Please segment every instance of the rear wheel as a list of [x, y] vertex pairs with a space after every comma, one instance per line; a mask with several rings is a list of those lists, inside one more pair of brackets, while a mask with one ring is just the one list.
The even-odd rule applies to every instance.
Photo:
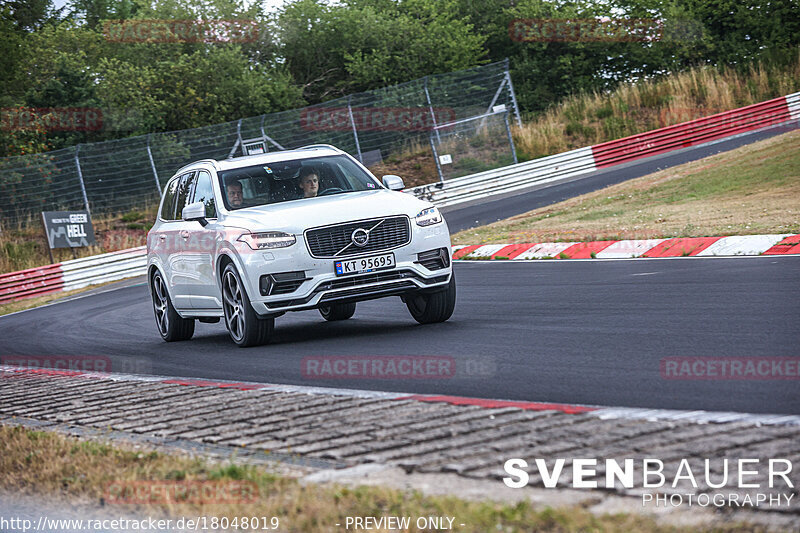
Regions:
[[347, 303], [343, 304], [336, 304], [328, 306], [320, 307], [319, 310], [322, 317], [329, 321], [336, 321], [349, 319], [354, 315], [356, 308], [356, 303]]
[[409, 311], [413, 318], [419, 323], [424, 324], [443, 322], [449, 319], [454, 311], [456, 296], [456, 289], [454, 271], [451, 275], [451, 279], [446, 289], [442, 291], [428, 294], [424, 293], [417, 293], [407, 296], [405, 300]]
[[226, 326], [233, 341], [241, 347], [246, 347], [266, 344], [274, 328], [274, 318], [260, 319], [253, 309], [237, 271], [233, 264], [228, 264], [223, 271], [222, 282], [223, 308]]
[[194, 320], [182, 318], [177, 312], [171, 303], [164, 279], [158, 270], [152, 275], [151, 289], [151, 293], [157, 327], [163, 339], [168, 342], [188, 340], [193, 336], [195, 325]]

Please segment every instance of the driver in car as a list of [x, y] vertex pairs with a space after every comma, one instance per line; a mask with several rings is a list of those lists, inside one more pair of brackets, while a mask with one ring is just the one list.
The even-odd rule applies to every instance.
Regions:
[[243, 201], [243, 193], [242, 184], [237, 179], [227, 184], [226, 188], [226, 192], [228, 201], [232, 208], [237, 208], [242, 207]]
[[304, 168], [300, 173], [298, 180], [298, 187], [302, 190], [303, 198], [308, 198], [317, 196], [319, 189], [319, 176], [314, 168]]

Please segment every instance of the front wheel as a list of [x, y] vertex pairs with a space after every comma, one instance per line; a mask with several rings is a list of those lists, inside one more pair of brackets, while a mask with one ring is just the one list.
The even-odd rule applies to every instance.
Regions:
[[418, 323], [425, 324], [443, 322], [449, 319], [454, 311], [456, 298], [456, 292], [455, 275], [453, 270], [450, 281], [446, 289], [442, 291], [430, 294], [420, 293], [413, 294], [406, 297], [406, 304], [411, 315]]
[[160, 334], [164, 340], [168, 342], [189, 340], [193, 335], [195, 327], [195, 323], [193, 319], [186, 319], [181, 317], [172, 305], [164, 280], [160, 272], [156, 271], [152, 276], [151, 289], [151, 294], [156, 322]]
[[223, 308], [226, 326], [233, 341], [241, 347], [247, 347], [265, 344], [268, 340], [274, 328], [274, 318], [260, 319], [253, 309], [237, 271], [233, 264], [228, 264], [223, 271], [222, 282]]
[[344, 304], [336, 304], [319, 308], [320, 313], [325, 320], [332, 321], [336, 321], [349, 319], [354, 315], [356, 308], [356, 303], [346, 303]]

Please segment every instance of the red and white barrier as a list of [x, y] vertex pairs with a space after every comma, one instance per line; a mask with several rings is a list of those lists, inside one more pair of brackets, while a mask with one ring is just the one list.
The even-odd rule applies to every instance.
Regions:
[[61, 263], [0, 275], [0, 304], [15, 300], [24, 298], [44, 295], [62, 290], [63, 282]]
[[674, 125], [600, 144], [591, 147], [596, 168], [605, 168], [635, 160], [713, 141], [783, 123], [797, 118], [800, 113], [799, 92], [790, 95]]
[[0, 304], [31, 297], [41, 296], [57, 292], [68, 291], [88, 286], [145, 274], [146, 268], [146, 247], [142, 246], [95, 256], [71, 260], [28, 270], [0, 275]]

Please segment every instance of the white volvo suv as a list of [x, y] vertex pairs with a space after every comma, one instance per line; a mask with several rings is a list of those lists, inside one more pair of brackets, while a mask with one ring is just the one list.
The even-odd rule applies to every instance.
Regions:
[[449, 230], [437, 208], [400, 191], [404, 185], [398, 176], [385, 176], [379, 182], [362, 164], [344, 152], [325, 144], [306, 148], [224, 160], [201, 160], [179, 169], [165, 187], [155, 224], [148, 235], [148, 278], [158, 330], [165, 341], [188, 340], [194, 333], [195, 320], [217, 322], [223, 318], [233, 341], [241, 347], [267, 343], [274, 327], [274, 319], [288, 311], [317, 309], [326, 320], [344, 320], [354, 315], [357, 301], [400, 295], [414, 319], [421, 323], [445, 322], [453, 313], [457, 289], [452, 269]]

